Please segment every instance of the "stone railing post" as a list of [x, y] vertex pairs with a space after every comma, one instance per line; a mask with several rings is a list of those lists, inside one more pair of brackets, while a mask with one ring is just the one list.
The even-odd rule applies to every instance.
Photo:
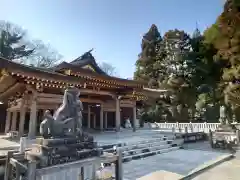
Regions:
[[212, 132], [213, 131], [209, 130], [209, 141], [212, 148], [213, 146], [213, 137]]
[[184, 128], [185, 133], [188, 133], [188, 127], [186, 125]]
[[238, 145], [240, 142], [240, 130], [236, 130], [237, 141]]
[[116, 180], [123, 180], [123, 174], [122, 159], [122, 149], [120, 148], [117, 149], [118, 158], [116, 162], [115, 169], [116, 167], [115, 171], [116, 173]]
[[172, 133], [175, 134], [175, 127], [172, 127]]
[[190, 121], [190, 131], [193, 132], [193, 125]]
[[27, 144], [27, 138], [25, 137], [21, 137], [20, 140], [20, 148], [19, 149], [20, 153], [26, 152], [25, 151]]

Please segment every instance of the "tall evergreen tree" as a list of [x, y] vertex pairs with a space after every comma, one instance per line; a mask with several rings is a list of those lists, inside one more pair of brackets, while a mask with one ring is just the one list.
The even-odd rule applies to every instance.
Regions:
[[206, 119], [217, 119], [219, 110], [218, 102], [222, 98], [221, 93], [221, 89], [219, 89], [219, 83], [221, 78], [222, 70], [222, 66], [221, 61], [216, 61], [214, 57], [217, 51], [211, 43], [206, 41], [204, 36], [201, 35], [200, 30], [196, 29], [192, 37], [191, 42], [191, 46], [192, 50], [188, 55], [188, 60], [189, 60], [188, 64], [191, 69], [191, 76], [190, 83], [193, 89], [195, 86], [196, 93], [196, 97], [198, 97], [197, 105], [197, 109], [201, 111], [203, 109], [207, 108], [207, 110], [210, 108], [212, 112], [207, 114], [211, 114], [212, 116]]
[[142, 80], [147, 81], [150, 87], [157, 87], [156, 76], [156, 72], [152, 69], [154, 69], [154, 63], [156, 60], [156, 59], [158, 52], [158, 45], [162, 40], [161, 36], [156, 25], [153, 24], [147, 33], [143, 36], [142, 41], [141, 47], [142, 51], [139, 55], [139, 58], [136, 63], [136, 70], [134, 74], [134, 79], [138, 80]]
[[[240, 89], [239, 91], [240, 86], [239, 82], [240, 76], [240, 0], [227, 0], [224, 6], [224, 9], [221, 15], [217, 19], [216, 23], [209, 28], [206, 32], [206, 37], [207, 41], [212, 43], [217, 50], [217, 53], [215, 57], [216, 60], [220, 60], [223, 62], [225, 68], [223, 69], [222, 83], [225, 88], [224, 93], [225, 103], [230, 114], [231, 110], [236, 111], [238, 108], [240, 103], [239, 101]], [[240, 121], [240, 114], [238, 118]]]
[[[186, 90], [185, 76], [188, 76], [188, 72], [185, 54], [190, 50], [190, 38], [186, 32], [178, 30], [172, 30], [166, 33], [162, 39], [155, 25], [153, 25], [148, 32], [144, 35], [142, 43], [142, 52], [139, 57], [140, 57], [136, 64], [137, 68], [134, 78], [144, 80], [149, 82], [149, 87], [154, 88], [164, 88], [170, 90], [170, 93], [156, 99], [157, 105], [156, 107], [151, 107], [149, 111], [151, 115], [155, 112], [155, 117], [159, 116], [159, 109], [164, 110], [160, 112], [169, 115], [169, 112], [175, 120], [180, 120], [185, 118], [180, 117], [183, 113], [182, 109], [188, 104], [189, 106], [189, 99], [187, 102], [187, 97], [185, 92], [191, 92]], [[178, 105], [181, 112], [178, 114], [177, 110]], [[169, 108], [169, 104], [173, 109]], [[185, 116], [187, 113], [185, 111]]]
[[192, 93], [188, 83], [189, 75], [189, 70], [187, 62], [187, 58], [186, 54], [190, 51], [190, 38], [188, 34], [182, 31], [176, 29], [166, 32], [163, 38], [163, 48], [162, 52], [164, 52], [164, 57], [159, 58], [156, 65], [159, 64], [163, 67], [162, 72], [164, 72], [159, 75], [162, 79], [161, 83], [161, 87], [167, 88], [170, 92], [168, 95], [171, 100], [171, 106], [170, 110], [173, 118], [177, 121], [182, 121], [183, 119], [188, 120], [188, 109], [192, 104], [191, 98], [189, 98]]
[[[139, 80], [143, 80], [147, 82], [148, 82], [148, 87], [153, 88], [159, 88], [159, 80], [160, 76], [159, 75], [162, 69], [162, 66], [156, 66], [156, 61], [158, 61], [160, 56], [163, 54], [162, 49], [162, 38], [158, 30], [157, 26], [153, 24], [150, 28], [148, 32], [143, 36], [142, 41], [141, 48], [142, 50], [136, 63], [136, 70], [134, 74], [134, 79]], [[155, 100], [154, 100], [150, 102], [146, 102], [143, 108], [145, 109], [141, 111], [142, 113], [142, 118], [149, 121], [150, 119], [153, 121], [157, 121], [161, 120], [160, 116], [161, 116], [163, 109], [164, 108], [160, 108], [161, 104], [160, 105], [156, 98]]]

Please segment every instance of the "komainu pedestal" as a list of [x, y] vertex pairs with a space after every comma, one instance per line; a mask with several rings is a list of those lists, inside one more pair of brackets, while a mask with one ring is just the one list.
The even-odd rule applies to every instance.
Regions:
[[98, 148], [96, 143], [92, 141], [85, 141], [82, 139], [72, 137], [74, 138], [61, 138], [49, 139], [39, 138], [37, 139], [37, 143], [33, 145], [33, 146], [31, 150], [32, 151], [26, 152], [27, 159], [32, 160], [36, 160], [39, 162], [38, 166], [41, 167], [51, 166], [53, 165], [62, 164], [67, 162], [71, 162], [84, 159], [87, 158], [99, 156], [103, 155], [102, 154], [102, 149]]

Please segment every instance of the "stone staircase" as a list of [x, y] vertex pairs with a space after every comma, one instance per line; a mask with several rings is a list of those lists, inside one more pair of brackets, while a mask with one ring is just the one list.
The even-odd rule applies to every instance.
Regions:
[[107, 145], [102, 146], [104, 152], [108, 152], [110, 153], [114, 151], [114, 146], [119, 147], [123, 148], [122, 149], [123, 162], [128, 162], [132, 160], [135, 160], [158, 154], [165, 153], [167, 152], [176, 150], [180, 148], [183, 143], [183, 139], [174, 139], [173, 137], [169, 137], [165, 136], [160, 137], [156, 137], [136, 142], [123, 143], [119, 143], [108, 145]]

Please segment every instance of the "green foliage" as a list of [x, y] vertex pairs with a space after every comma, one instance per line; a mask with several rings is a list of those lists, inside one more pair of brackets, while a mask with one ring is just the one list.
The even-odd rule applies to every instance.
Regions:
[[227, 105], [229, 113], [235, 109], [239, 106], [239, 95], [240, 91], [238, 81], [240, 78], [240, 18], [240, 0], [227, 0], [224, 6], [224, 10], [220, 16], [217, 19], [216, 23], [211, 26], [210, 28], [205, 31], [206, 42], [212, 43], [216, 51], [215, 56], [215, 60], [221, 64], [223, 71], [222, 75], [218, 74], [220, 82], [218, 86], [221, 86], [222, 93], [221, 97], [225, 99], [220, 103], [224, 103]]
[[[180, 116], [184, 114], [186, 115], [186, 107], [191, 107], [195, 106], [196, 97], [194, 88], [188, 84], [191, 77], [192, 71], [189, 67], [187, 63], [186, 54], [189, 53], [191, 48], [190, 43], [190, 36], [186, 33], [177, 29], [166, 32], [163, 38], [160, 35], [155, 25], [153, 25], [148, 32], [144, 35], [142, 43], [142, 51], [136, 64], [135, 79], [139, 80], [143, 80], [147, 81], [150, 88], [161, 88], [168, 89], [171, 93], [167, 94], [167, 95], [156, 100], [156, 104], [152, 104], [149, 108], [144, 116], [146, 118], [154, 119], [154, 121], [158, 121], [164, 116], [169, 120], [176, 119]], [[181, 105], [180, 112], [176, 113], [176, 110], [172, 110], [168, 108], [169, 103], [177, 107], [177, 106]], [[165, 109], [160, 112], [159, 108], [156, 108], [156, 106], [161, 107], [160, 109]], [[148, 55], [149, 50], [151, 52]]]
[[[170, 114], [172, 120], [179, 121], [183, 121], [188, 118], [186, 110], [193, 112], [196, 111], [202, 118], [215, 123], [219, 117], [219, 106], [224, 104], [227, 108], [227, 114], [231, 120], [233, 112], [237, 119], [240, 120], [239, 110], [240, 100], [240, 8], [240, 0], [226, 0], [223, 11], [212, 26], [206, 29], [203, 36], [197, 28], [191, 37], [183, 31], [177, 29], [167, 31], [162, 39], [154, 24], [143, 38], [142, 48], [142, 52], [139, 59], [136, 64], [136, 68], [135, 79], [147, 80], [150, 88], [155, 88], [166, 89], [169, 91], [164, 96], [157, 98], [156, 103], [146, 110], [145, 117], [147, 117], [152, 121], [156, 121], [160, 118], [164, 120], [163, 115]], [[156, 106], [161, 107], [161, 113]], [[147, 42], [145, 37], [150, 37]]]

